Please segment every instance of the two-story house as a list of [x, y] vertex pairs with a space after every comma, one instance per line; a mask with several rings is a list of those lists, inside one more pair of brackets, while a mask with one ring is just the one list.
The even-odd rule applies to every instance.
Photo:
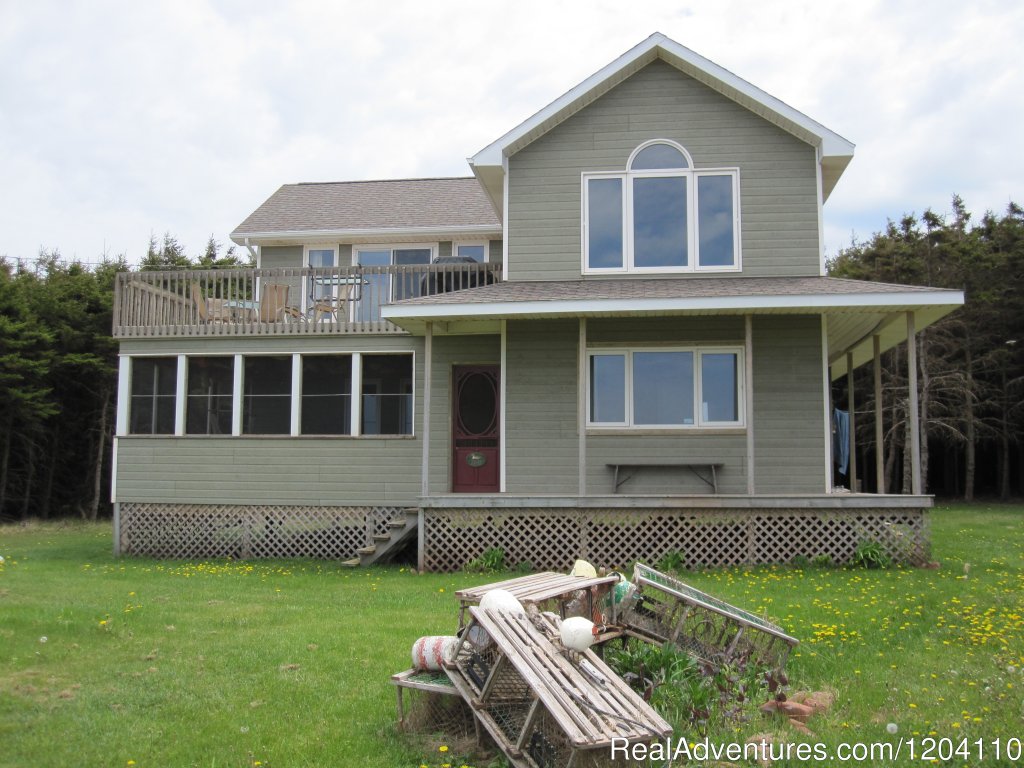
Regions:
[[385, 558], [415, 536], [421, 568], [455, 569], [492, 547], [504, 550], [507, 563], [561, 568], [580, 555], [610, 566], [677, 552], [693, 565], [782, 560], [822, 554], [845, 560], [862, 540], [877, 540], [897, 558], [927, 557], [926, 496], [876, 493], [834, 492], [831, 382], [900, 343], [963, 303], [962, 292], [827, 278], [822, 243], [822, 207], [854, 154], [845, 138], [667, 37], [656, 33], [470, 158], [473, 177], [284, 185], [235, 229], [231, 238], [255, 254], [255, 270], [129, 273], [119, 281], [114, 323], [122, 352], [115, 456], [116, 548], [124, 553]]

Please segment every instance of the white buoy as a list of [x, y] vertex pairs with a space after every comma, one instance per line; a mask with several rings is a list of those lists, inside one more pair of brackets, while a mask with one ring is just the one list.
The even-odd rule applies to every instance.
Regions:
[[522, 605], [515, 596], [506, 590], [495, 589], [486, 593], [482, 598], [480, 602], [479, 607], [485, 610], [491, 610], [515, 613], [526, 613]]
[[459, 638], [452, 636], [426, 636], [418, 639], [413, 645], [411, 654], [413, 667], [418, 670], [440, 671], [445, 663], [453, 660], [455, 651], [459, 642]]
[[590, 648], [596, 640], [594, 633], [594, 623], [582, 617], [570, 617], [563, 621], [560, 628], [560, 636], [563, 646], [571, 651], [583, 652]]

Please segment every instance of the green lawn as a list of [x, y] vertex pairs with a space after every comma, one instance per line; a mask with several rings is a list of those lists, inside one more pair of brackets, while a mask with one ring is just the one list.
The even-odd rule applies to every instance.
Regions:
[[[399, 766], [440, 765], [442, 756], [411, 745], [394, 734], [394, 693], [387, 676], [408, 666], [410, 645], [420, 635], [451, 633], [457, 621], [453, 590], [504, 576], [416, 575], [399, 567], [357, 572], [318, 562], [177, 562], [111, 558], [108, 525], [0, 527], [0, 708], [0, 766]], [[695, 586], [755, 612], [765, 612], [803, 642], [789, 662], [791, 688], [831, 688], [839, 695], [833, 711], [809, 724], [823, 742], [891, 740], [885, 726], [896, 722], [900, 735], [995, 739], [1021, 736], [1024, 697], [1024, 507], [976, 506], [937, 509], [931, 518], [937, 570], [798, 569], [785, 567], [721, 570], [685, 576]], [[756, 720], [718, 738], [739, 739], [770, 727]]]

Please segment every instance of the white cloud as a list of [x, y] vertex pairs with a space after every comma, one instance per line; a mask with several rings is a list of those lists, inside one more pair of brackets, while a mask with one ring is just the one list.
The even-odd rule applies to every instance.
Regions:
[[1020, 198], [1024, 164], [1017, 149], [1024, 75], [1014, 50], [1024, 28], [1024, 10], [1001, 3], [827, 2], [619, 2], [387, 2], [184, 0], [142, 3], [42, 1], [0, 4], [0, 164], [7, 182], [0, 189], [0, 255], [32, 257], [41, 245], [89, 260], [106, 250], [139, 258], [151, 232], [170, 231], [197, 253], [211, 232], [224, 244], [231, 229], [283, 182], [467, 174], [466, 158], [653, 32], [660, 30], [858, 143], [857, 155], [826, 207], [826, 246], [831, 253], [848, 242], [852, 228], [863, 238], [906, 211], [944, 210], [954, 191], [978, 214]]

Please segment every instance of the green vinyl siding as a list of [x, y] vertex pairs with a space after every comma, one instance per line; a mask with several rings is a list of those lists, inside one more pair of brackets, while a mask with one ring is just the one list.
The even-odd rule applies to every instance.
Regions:
[[[718, 472], [718, 493], [741, 494], [746, 493], [746, 438], [742, 429], [735, 434], [702, 434], [696, 430], [686, 434], [629, 434], [627, 430], [619, 434], [590, 434], [587, 438], [587, 494], [602, 495], [613, 493], [613, 471], [607, 464], [621, 462], [642, 463], [646, 462], [717, 463], [725, 465]], [[686, 469], [680, 468], [641, 469], [618, 490], [620, 494], [713, 494], [713, 488]], [[622, 470], [623, 476], [632, 470]], [[701, 471], [710, 478], [710, 473]]]
[[302, 246], [262, 246], [260, 250], [260, 267], [264, 269], [287, 268], [302, 268], [304, 254]]
[[503, 263], [503, 240], [490, 240], [488, 243], [488, 261], [491, 263]]
[[506, 329], [506, 491], [512, 494], [574, 494], [578, 492], [577, 369], [578, 337], [578, 320], [557, 320], [553, 321], [508, 321]]
[[815, 149], [664, 62], [654, 62], [509, 158], [508, 225], [510, 234], [509, 278], [513, 280], [578, 279], [581, 275], [581, 173], [623, 170], [631, 152], [645, 140], [660, 138], [677, 141], [691, 153], [696, 168], [739, 167], [742, 261], [741, 276], [818, 275], [820, 268]]
[[252, 438], [240, 437], [144, 439], [125, 437], [118, 438], [117, 465], [117, 501], [213, 504], [380, 505], [414, 505], [420, 493], [419, 473], [421, 450], [419, 439], [336, 438]]
[[759, 494], [790, 493], [825, 493], [824, 399], [821, 347], [821, 319], [817, 316], [758, 316], [753, 319], [754, 354], [753, 358], [754, 382], [755, 491]]

